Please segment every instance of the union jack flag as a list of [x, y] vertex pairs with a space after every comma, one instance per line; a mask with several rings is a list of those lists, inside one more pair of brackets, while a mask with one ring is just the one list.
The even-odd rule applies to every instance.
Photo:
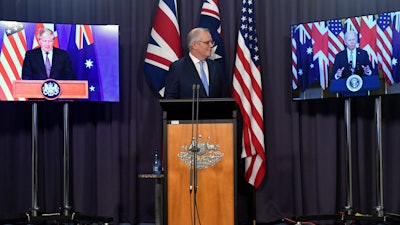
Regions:
[[[225, 66], [224, 45], [222, 39], [222, 31], [219, 11], [218, 0], [204, 0], [201, 11], [200, 18], [199, 26], [209, 29], [213, 40], [215, 43], [212, 50], [212, 54], [210, 58], [215, 61], [220, 63], [222, 69], [225, 71], [226, 67]], [[228, 80], [226, 72], [225, 74], [225, 81]]]
[[377, 36], [376, 31], [376, 19], [374, 15], [370, 15], [366, 16], [362, 16], [361, 18], [360, 27], [360, 48], [366, 50], [368, 54], [373, 67], [372, 69], [376, 68], [377, 62], [378, 64], [376, 52], [377, 52], [376, 40]]
[[377, 37], [376, 41], [377, 45], [377, 56], [379, 69], [382, 69], [382, 74], [388, 84], [392, 85], [394, 82], [392, 74], [392, 65], [391, 67], [392, 59], [392, 32], [391, 13], [382, 13], [384, 14], [379, 14], [376, 27]]
[[57, 30], [55, 24], [49, 23], [38, 23], [37, 22], [36, 27], [33, 40], [32, 49], [38, 48], [40, 47], [39, 42], [37, 35], [39, 30], [43, 28], [47, 28], [53, 31], [54, 37], [54, 39], [53, 46], [57, 48], [59, 47], [58, 37]]
[[328, 68], [329, 64], [328, 55], [328, 28], [325, 22], [315, 22], [312, 27], [312, 35], [313, 43], [312, 47], [313, 49], [313, 58], [315, 70], [315, 76], [319, 79], [321, 88], [325, 90], [328, 86]]
[[3, 21], [1, 25], [2, 25], [4, 29], [3, 36], [3, 42], [1, 47], [0, 60], [0, 100], [7, 100], [11, 101], [16, 100], [13, 96], [13, 81], [21, 79], [22, 67], [23, 61], [27, 50], [27, 46], [25, 32], [23, 24], [18, 22], [13, 22]]
[[177, 18], [177, 7], [176, 0], [160, 0], [159, 3], [156, 15], [151, 32], [151, 36], [148, 45], [144, 62], [144, 68], [145, 76], [152, 86], [159, 94], [162, 98], [164, 96], [165, 80], [170, 64], [182, 57], [182, 50], [180, 42], [180, 35], [179, 26]]
[[263, 106], [262, 83], [260, 69], [260, 64], [258, 42], [256, 30], [254, 5], [252, 0], [243, 0], [242, 12], [240, 22], [238, 37], [237, 50], [234, 70], [233, 83], [233, 95], [240, 109], [243, 119], [242, 153], [240, 157], [245, 158], [245, 180], [256, 188], [261, 184], [266, 172], [266, 160], [264, 142], [263, 113]]

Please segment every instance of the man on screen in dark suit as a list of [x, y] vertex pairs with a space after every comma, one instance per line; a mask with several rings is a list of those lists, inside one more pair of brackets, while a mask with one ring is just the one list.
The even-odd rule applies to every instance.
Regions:
[[360, 76], [367, 75], [372, 75], [371, 67], [371, 63], [369, 59], [368, 53], [364, 50], [356, 47], [358, 42], [357, 33], [352, 30], [345, 33], [344, 42], [346, 46], [346, 49], [340, 52], [336, 55], [335, 60], [332, 71], [332, 79], [346, 78], [353, 74], [356, 74]]
[[23, 64], [22, 71], [22, 80], [43, 80], [47, 79], [66, 80], [72, 80], [76, 79], [75, 74], [73, 70], [71, 61], [69, 56], [67, 52], [58, 48], [53, 47], [54, 37], [53, 31], [47, 28], [43, 28], [38, 31], [37, 35], [39, 42], [40, 48], [33, 49], [26, 52]]
[[212, 49], [214, 45], [211, 35], [208, 29], [204, 28], [194, 28], [189, 33], [187, 39], [189, 51], [189, 54], [171, 64], [166, 78], [165, 91], [164, 97], [167, 99], [191, 99], [193, 96], [193, 85], [199, 85], [199, 98], [216, 98], [227, 97], [227, 88], [223, 81], [223, 73], [222, 69], [218, 63], [208, 58], [212, 53]]

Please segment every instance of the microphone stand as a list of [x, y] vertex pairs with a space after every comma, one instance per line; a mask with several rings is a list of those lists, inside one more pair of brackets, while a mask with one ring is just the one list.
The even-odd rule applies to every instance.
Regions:
[[[199, 90], [200, 86], [198, 85], [193, 85], [192, 90], [193, 88], [192, 99], [192, 133], [191, 148], [189, 149], [191, 152], [192, 163], [190, 169], [190, 183], [189, 190], [191, 195], [194, 186], [193, 199], [193, 224], [196, 225], [197, 211], [197, 191], [198, 187], [197, 183], [198, 179], [197, 171], [198, 173], [197, 164], [197, 154], [199, 150], [198, 147], [198, 125], [199, 121], [198, 117], [199, 113]], [[196, 132], [194, 132], [194, 127], [196, 124]], [[195, 103], [196, 105], [196, 112], [195, 109]], [[196, 120], [195, 117], [195, 113], [196, 115]]]

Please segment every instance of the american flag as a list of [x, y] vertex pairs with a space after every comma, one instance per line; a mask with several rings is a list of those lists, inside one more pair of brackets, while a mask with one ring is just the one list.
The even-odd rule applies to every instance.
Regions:
[[22, 23], [14, 22], [7, 22], [3, 21], [1, 25], [4, 25], [4, 30], [2, 47], [0, 57], [0, 100], [7, 100], [11, 101], [16, 100], [13, 96], [13, 81], [21, 79], [22, 66], [25, 54], [27, 50], [26, 38], [24, 28]]
[[400, 12], [396, 12], [393, 16], [393, 53], [392, 64], [393, 74], [393, 78], [396, 83], [400, 83], [400, 49]]
[[382, 74], [388, 84], [391, 85], [394, 83], [391, 64], [392, 58], [392, 34], [391, 13], [382, 13], [384, 14], [379, 14], [376, 27], [377, 37], [376, 41], [378, 50], [377, 54], [378, 64], [379, 68], [382, 70]]
[[[210, 58], [219, 63], [225, 72], [225, 63], [224, 50], [224, 46], [222, 38], [222, 33], [219, 10], [218, 0], [204, 0], [201, 11], [200, 18], [199, 26], [209, 29], [213, 40], [215, 43], [212, 50], [212, 54]], [[225, 74], [225, 81], [229, 80], [228, 79], [226, 73]]]
[[292, 26], [292, 30], [291, 34], [292, 34], [291, 40], [292, 58], [292, 89], [295, 90], [298, 88], [299, 84], [297, 69], [297, 42], [295, 36], [295, 34], [296, 26]]
[[237, 50], [234, 70], [233, 85], [233, 95], [240, 109], [243, 119], [243, 133], [242, 140], [243, 144], [241, 157], [245, 159], [245, 180], [256, 188], [261, 184], [266, 172], [266, 160], [264, 142], [262, 82], [261, 78], [258, 42], [256, 30], [254, 5], [252, 0], [243, 0], [242, 11], [238, 36]]
[[151, 36], [148, 45], [144, 63], [144, 71], [147, 79], [162, 98], [164, 96], [165, 82], [165, 78], [171, 63], [182, 57], [182, 50], [180, 42], [180, 34], [179, 25], [177, 19], [177, 7], [176, 0], [160, 0], [159, 3], [156, 15], [151, 32]]
[[361, 18], [360, 27], [360, 48], [366, 50], [368, 54], [373, 67], [372, 69], [376, 68], [377, 62], [378, 64], [377, 58], [376, 51], [377, 53], [376, 40], [377, 36], [376, 31], [376, 19], [374, 15], [370, 15], [366, 16], [362, 16]]
[[328, 44], [328, 57], [330, 66], [333, 66], [333, 64], [335, 60], [336, 54], [345, 49], [344, 44], [344, 37], [342, 21], [337, 19], [334, 20], [330, 20], [328, 26], [329, 30], [328, 37], [329, 35]]
[[349, 18], [345, 19], [344, 24], [344, 32], [346, 33], [348, 31], [353, 30], [357, 32], [358, 34], [360, 31], [360, 18], [358, 17], [351, 17], [353, 18]]
[[328, 86], [328, 68], [329, 64], [328, 55], [328, 28], [325, 22], [315, 22], [312, 27], [313, 51], [313, 58], [316, 76], [319, 78], [321, 88], [325, 90]]

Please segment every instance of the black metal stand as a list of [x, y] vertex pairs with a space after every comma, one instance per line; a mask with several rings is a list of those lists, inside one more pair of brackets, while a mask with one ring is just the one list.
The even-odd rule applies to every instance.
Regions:
[[68, 223], [81, 224], [102, 223], [107, 224], [113, 221], [112, 217], [95, 216], [85, 215], [72, 211], [72, 208], [69, 203], [70, 171], [69, 167], [70, 163], [69, 134], [69, 108], [68, 103], [64, 103], [63, 108], [63, 130], [64, 134], [63, 157], [63, 180], [64, 184], [63, 191], [63, 203], [62, 212], [50, 213], [39, 213], [39, 208], [37, 199], [38, 187], [38, 141], [37, 104], [35, 101], [32, 105], [32, 207], [30, 213], [26, 213], [22, 216], [18, 218], [4, 219], [0, 219], [0, 224], [57, 224]]
[[368, 221], [386, 224], [400, 224], [400, 215], [393, 214], [384, 212], [383, 199], [383, 184], [382, 153], [381, 117], [381, 95], [375, 99], [375, 113], [376, 117], [377, 139], [376, 166], [376, 182], [377, 198], [376, 215], [369, 215], [353, 214], [353, 208], [352, 175], [352, 171], [351, 128], [351, 102], [350, 98], [345, 100], [345, 111], [346, 133], [347, 143], [346, 166], [346, 179], [347, 187], [346, 191], [347, 195], [347, 202], [344, 213], [328, 215], [308, 215], [295, 217], [296, 224], [301, 224], [302, 222], [327, 220], [338, 221], [344, 224], [352, 224], [356, 221]]

